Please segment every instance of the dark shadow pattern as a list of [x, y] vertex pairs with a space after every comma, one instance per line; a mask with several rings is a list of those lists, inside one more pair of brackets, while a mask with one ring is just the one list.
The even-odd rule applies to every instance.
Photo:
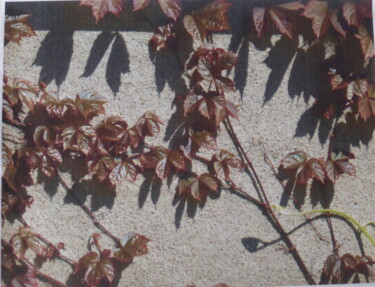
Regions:
[[118, 93], [121, 83], [121, 75], [130, 72], [129, 65], [129, 56], [125, 42], [121, 34], [117, 32], [115, 40], [112, 46], [111, 52], [107, 63], [106, 74], [106, 79], [109, 86], [114, 94]]
[[92, 75], [96, 69], [102, 59], [110, 44], [115, 36], [115, 34], [109, 31], [102, 31], [95, 40], [92, 47], [91, 46], [90, 54], [85, 67], [84, 72], [81, 77], [88, 77]]
[[42, 42], [40, 47], [37, 53], [36, 58], [33, 65], [40, 66], [41, 70], [39, 80], [49, 85], [54, 79], [58, 88], [65, 81], [67, 74], [69, 70], [71, 59], [73, 52], [73, 35], [74, 31], [70, 29], [65, 29], [54, 29], [49, 32]]
[[271, 50], [266, 60], [265, 59], [265, 64], [272, 70], [268, 78], [264, 95], [264, 103], [268, 102], [273, 96], [276, 92], [280, 85], [285, 75], [285, 73], [293, 58], [297, 50], [298, 45], [298, 41], [287, 38], [287, 36], [282, 36], [281, 38], [275, 45]]

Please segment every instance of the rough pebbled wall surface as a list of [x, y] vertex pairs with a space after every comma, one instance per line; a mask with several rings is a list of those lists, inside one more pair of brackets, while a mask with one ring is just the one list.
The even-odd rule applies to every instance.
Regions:
[[[141, 175], [134, 183], [125, 182], [111, 190], [81, 178], [79, 166], [70, 172], [65, 169], [64, 176], [75, 188], [77, 195], [83, 199], [102, 223], [116, 235], [121, 236], [129, 232], [141, 233], [151, 239], [148, 255], [137, 258], [115, 280], [114, 286], [185, 286], [193, 284], [200, 287], [208, 287], [223, 281], [232, 287], [251, 286], [301, 285], [306, 282], [291, 254], [286, 253], [279, 235], [257, 207], [235, 195], [223, 190], [216, 198], [209, 198], [203, 208], [173, 201], [177, 180], [157, 186]], [[176, 94], [183, 94], [186, 90], [181, 68], [192, 50], [192, 44], [187, 33], [182, 31], [177, 50], [154, 55], [147, 46], [155, 26], [163, 18], [154, 7], [138, 13], [125, 12], [119, 19], [109, 15], [96, 26], [88, 8], [79, 8], [77, 2], [7, 3], [8, 15], [32, 14], [31, 22], [38, 36], [22, 39], [21, 44], [7, 43], [4, 50], [4, 71], [10, 77], [21, 77], [34, 82], [43, 81], [49, 84], [48, 88], [58, 90], [62, 97], [71, 97], [85, 89], [95, 89], [108, 99], [106, 107], [108, 115], [122, 115], [131, 126], [146, 110], [155, 111], [164, 122], [160, 135], [151, 143], [168, 145], [170, 137], [182, 121], [173, 103]], [[238, 91], [229, 95], [239, 110], [239, 120], [233, 120], [234, 128], [260, 175], [271, 202], [286, 205], [291, 211], [295, 211], [289, 196], [291, 191], [283, 189], [264, 159], [264, 151], [276, 167], [287, 153], [301, 149], [316, 157], [326, 157], [329, 135], [333, 122], [316, 118], [311, 109], [314, 100], [323, 89], [320, 84], [322, 62], [330, 53], [330, 46], [319, 43], [309, 48], [305, 47], [302, 38], [291, 40], [277, 35], [260, 40], [242, 24], [250, 21], [242, 1], [234, 2], [231, 12], [232, 33], [215, 34], [213, 39], [216, 46], [236, 51], [239, 55], [239, 63], [232, 72]], [[84, 212], [66, 193], [56, 179], [42, 181], [29, 189], [36, 202], [23, 216], [35, 232], [40, 233], [53, 242], [63, 241], [65, 246], [64, 254], [76, 260], [86, 253], [89, 235], [98, 231]], [[337, 182], [334, 193], [325, 191], [332, 201], [331, 207], [348, 213], [363, 223], [374, 220], [375, 192], [375, 143], [373, 136], [375, 122], [371, 120], [366, 129], [349, 131], [352, 137], [343, 137], [342, 147], [357, 155], [353, 162], [357, 169], [357, 177], [342, 176]], [[319, 279], [324, 260], [331, 253], [331, 244], [320, 239], [309, 224], [303, 224], [303, 218], [282, 216], [280, 220], [287, 229], [315, 279]], [[333, 219], [334, 228], [341, 253], [361, 254], [354, 230], [341, 219]], [[57, 260], [40, 266], [45, 273], [76, 286], [69, 276], [71, 269], [67, 264]], [[321, 192], [309, 185], [306, 190], [299, 190], [294, 194], [305, 201], [304, 210], [320, 207], [322, 199]], [[244, 173], [236, 173], [234, 177], [239, 186], [256, 196], [256, 191], [250, 178]], [[236, 149], [223, 126], [219, 134], [218, 145], [235, 153]], [[319, 233], [329, 238], [329, 232], [325, 219], [316, 219], [314, 223]], [[16, 221], [4, 225], [2, 237], [8, 239], [20, 224]], [[363, 237], [363, 248], [368, 255], [375, 256], [374, 247]], [[114, 243], [102, 235], [103, 247], [112, 248]], [[9, 127], [4, 126], [4, 130], [13, 132]]]

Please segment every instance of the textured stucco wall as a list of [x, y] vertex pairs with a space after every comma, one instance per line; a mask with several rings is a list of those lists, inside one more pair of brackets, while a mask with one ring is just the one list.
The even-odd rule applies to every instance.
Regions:
[[[115, 286], [209, 286], [221, 282], [234, 286], [266, 286], [307, 284], [291, 254], [285, 254], [281, 247], [280, 237], [258, 208], [246, 201], [223, 190], [218, 198], [209, 199], [202, 209], [173, 203], [177, 180], [173, 180], [170, 186], [163, 184], [160, 189], [147, 183], [142, 175], [133, 183], [124, 182], [112, 191], [84, 180], [78, 183], [77, 193], [93, 210], [98, 219], [115, 234], [120, 236], [132, 231], [144, 234], [152, 240], [149, 244], [149, 254], [135, 259], [116, 280]], [[31, 13], [37, 36], [23, 39], [20, 45], [8, 42], [4, 51], [4, 70], [9, 77], [22, 77], [34, 82], [41, 80], [49, 83], [49, 89], [57, 89], [62, 96], [73, 96], [81, 90], [92, 88], [106, 96], [108, 114], [124, 116], [131, 126], [145, 111], [154, 110], [164, 122], [160, 135], [151, 143], [168, 145], [169, 136], [181, 119], [173, 115], [176, 109], [172, 104], [176, 93], [181, 95], [185, 91], [180, 64], [186, 60], [191, 50], [188, 36], [184, 32], [177, 53], [169, 52], [152, 57], [147, 44], [153, 32], [152, 23], [158, 23], [161, 17], [154, 9], [148, 9], [143, 13], [126, 13], [120, 19], [110, 16], [96, 26], [88, 8], [78, 8], [78, 3], [19, 3], [7, 5], [7, 14]], [[227, 96], [238, 106], [240, 121], [233, 120], [234, 128], [257, 169], [272, 202], [285, 204], [294, 209], [263, 157], [263, 147], [276, 166], [288, 152], [301, 149], [316, 157], [325, 157], [328, 143], [327, 139], [332, 125], [331, 121], [319, 121], [310, 110], [315, 97], [322, 91], [318, 85], [322, 61], [327, 56], [319, 43], [309, 49], [303, 48], [301, 39], [291, 40], [276, 35], [260, 41], [241, 24], [250, 21], [239, 1], [231, 9], [233, 33], [214, 34], [216, 46], [235, 49], [239, 54], [239, 63], [231, 73], [235, 80], [238, 91]], [[50, 180], [28, 189], [36, 201], [24, 216], [35, 232], [41, 233], [52, 242], [64, 241], [66, 249], [63, 253], [76, 260], [87, 252], [87, 240], [91, 234], [98, 231], [80, 207], [73, 202], [56, 180]], [[374, 219], [375, 193], [375, 143], [373, 139], [374, 120], [363, 130], [352, 131], [352, 137], [341, 143], [355, 154], [356, 177], [343, 176], [336, 184], [331, 207], [349, 213], [363, 223]], [[290, 235], [317, 281], [325, 258], [331, 251], [331, 245], [318, 239], [310, 225], [305, 224]], [[353, 230], [343, 221], [334, 218], [334, 227], [341, 254], [349, 252], [361, 254]], [[67, 264], [57, 261], [43, 263], [42, 270], [63, 281], [67, 280], [71, 270]], [[252, 180], [244, 173], [235, 173], [234, 178], [239, 186], [256, 196]], [[305, 196], [305, 210], [320, 206], [319, 195], [308, 186]], [[218, 147], [237, 152], [223, 127], [218, 137]], [[288, 231], [303, 223], [303, 218], [281, 216], [280, 220]], [[326, 221], [320, 218], [314, 222], [320, 233], [330, 237]], [[3, 227], [3, 238], [7, 239], [20, 223], [16, 221]], [[363, 245], [367, 254], [375, 256], [375, 249], [364, 238]], [[113, 243], [102, 235], [103, 246], [113, 247]], [[65, 178], [70, 181], [70, 175], [66, 171]]]

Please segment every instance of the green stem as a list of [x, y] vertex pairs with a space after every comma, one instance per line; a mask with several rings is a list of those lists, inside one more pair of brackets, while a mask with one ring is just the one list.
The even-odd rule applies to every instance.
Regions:
[[375, 240], [368, 232], [366, 228], [367, 225], [371, 224], [373, 224], [371, 222], [366, 224], [366, 225], [362, 225], [355, 219], [351, 216], [343, 212], [337, 210], [331, 209], [319, 209], [298, 213], [287, 213], [284, 208], [278, 205], [272, 203], [272, 207], [277, 210], [282, 214], [287, 215], [306, 215], [316, 213], [328, 213], [336, 215], [345, 219], [350, 222], [358, 228], [358, 230], [366, 236], [372, 244], [374, 247], [375, 245]]

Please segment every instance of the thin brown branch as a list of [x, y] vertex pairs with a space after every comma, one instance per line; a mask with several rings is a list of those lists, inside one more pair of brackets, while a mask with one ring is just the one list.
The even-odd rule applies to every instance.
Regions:
[[[65, 284], [40, 271], [40, 270], [36, 268], [37, 267], [26, 258], [24, 257], [20, 259], [21, 262], [26, 265], [33, 269], [35, 273], [39, 278], [40, 279], [52, 285], [52, 286], [63, 287], [68, 287]], [[12, 249], [12, 246], [7, 242], [3, 239], [1, 241], [3, 246], [7, 247]]]
[[120, 246], [120, 239], [109, 231], [106, 227], [103, 226], [89, 208], [75, 195], [74, 191], [70, 188], [69, 187], [59, 174], [57, 174], [58, 178], [60, 182], [68, 193], [68, 194], [72, 196], [80, 206], [86, 213], [90, 218], [95, 226], [112, 239], [113, 239], [116, 244]]
[[309, 284], [313, 285], [317, 284], [312, 275], [308, 269], [301, 256], [285, 230], [281, 224], [278, 218], [275, 214], [270, 204], [266, 193], [262, 183], [251, 161], [247, 155], [232, 126], [230, 119], [227, 116], [225, 120], [225, 125], [227, 130], [234, 142], [237, 146], [245, 159], [248, 167], [255, 178], [262, 195], [265, 202], [264, 207], [269, 215], [270, 219], [274, 221], [276, 230], [279, 232], [291, 253], [292, 253], [297, 263], [306, 279]]
[[54, 286], [59, 287], [66, 287], [68, 286], [63, 283], [42, 272], [38, 269], [37, 269], [35, 265], [28, 260], [27, 258], [23, 258], [21, 261], [30, 266], [35, 272], [35, 273], [39, 278], [40, 279]]
[[[56, 256], [67, 263], [73, 267], [77, 265], [77, 262], [63, 255], [59, 252]], [[59, 249], [51, 242], [40, 234], [36, 233], [36, 237], [42, 241], [44, 243], [49, 246], [53, 246], [57, 251]], [[26, 221], [23, 217], [24, 216], [20, 215], [20, 220], [24, 226], [30, 228]]]

